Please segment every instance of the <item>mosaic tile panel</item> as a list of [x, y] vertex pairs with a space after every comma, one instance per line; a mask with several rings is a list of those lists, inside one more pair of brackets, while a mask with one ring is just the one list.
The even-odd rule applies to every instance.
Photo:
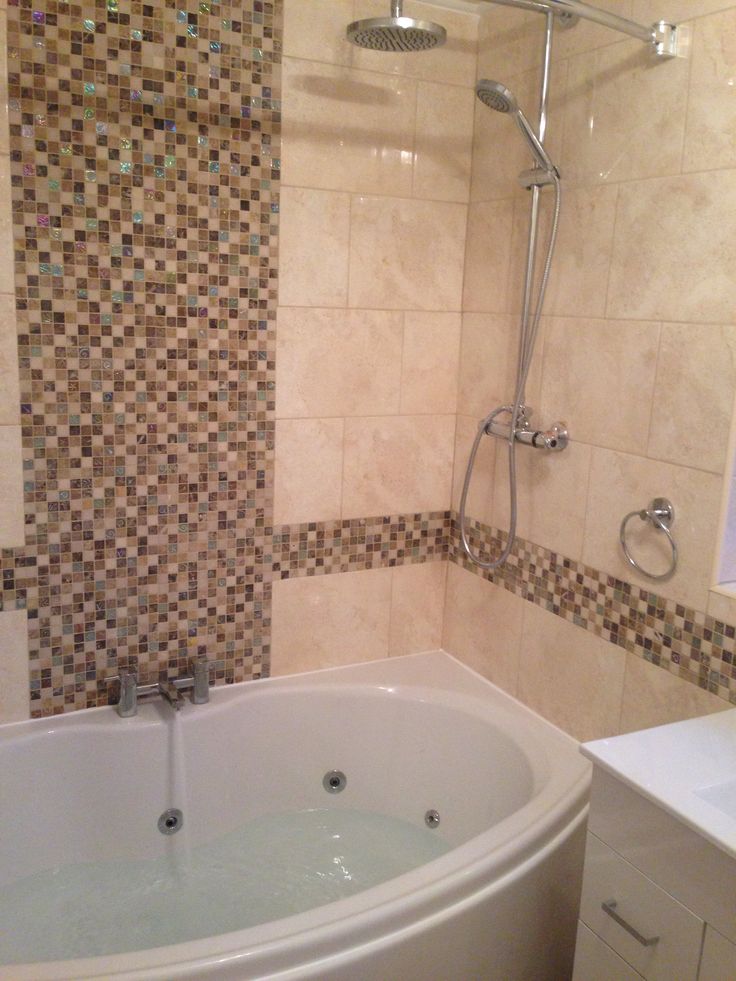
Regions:
[[148, 677], [179, 673], [193, 653], [207, 651], [219, 679], [231, 682], [267, 671], [268, 582], [263, 568], [271, 506], [279, 152], [279, 87], [280, 2], [191, 0], [152, 4], [104, 0], [82, 5], [51, 0], [10, 2], [8, 13], [10, 140], [25, 476], [26, 548], [2, 553], [3, 604], [29, 608], [32, 705], [35, 715], [106, 702], [105, 677], [131, 664]]
[[[735, 704], [736, 700], [736, 628], [646, 590], [518, 538], [507, 563], [494, 573], [482, 570], [468, 559], [462, 548], [457, 517], [453, 514], [450, 550], [450, 559], [464, 568], [650, 662]], [[468, 538], [474, 552], [488, 558], [497, 555], [507, 540], [506, 534], [471, 520], [468, 524]]]
[[435, 512], [274, 527], [272, 557], [274, 578], [288, 578], [380, 568], [447, 558], [450, 536], [451, 518], [450, 511]]

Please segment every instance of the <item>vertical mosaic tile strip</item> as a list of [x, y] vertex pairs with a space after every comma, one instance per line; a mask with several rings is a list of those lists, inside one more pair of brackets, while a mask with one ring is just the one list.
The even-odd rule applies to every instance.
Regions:
[[[480, 569], [467, 558], [461, 544], [457, 516], [453, 515], [450, 551], [450, 560], [466, 569], [640, 657], [736, 704], [736, 629], [707, 615], [518, 538], [507, 564], [493, 573]], [[489, 558], [499, 553], [507, 540], [505, 534], [478, 522], [471, 521], [468, 528], [470, 545], [475, 553]]]
[[35, 716], [107, 701], [106, 678], [124, 666], [138, 666], [142, 676], [176, 675], [198, 650], [214, 659], [217, 679], [230, 682], [266, 672], [269, 581], [263, 565], [271, 510], [279, 149], [279, 90], [280, 2], [218, 0], [164, 0], [155, 4], [103, 0], [82, 4], [48, 0], [10, 0], [8, 15], [11, 161], [25, 474], [26, 548], [3, 552], [3, 604], [27, 606], [30, 620], [32, 706]]
[[447, 558], [450, 537], [451, 515], [448, 511], [327, 522], [309, 523], [292, 526], [278, 526], [274, 528], [272, 554], [273, 577], [281, 579], [380, 568]]

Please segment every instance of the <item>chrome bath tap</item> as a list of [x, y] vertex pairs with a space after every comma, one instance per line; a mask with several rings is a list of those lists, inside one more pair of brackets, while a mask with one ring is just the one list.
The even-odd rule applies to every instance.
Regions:
[[117, 714], [124, 719], [137, 715], [139, 699], [160, 695], [176, 712], [180, 709], [184, 701], [184, 692], [191, 691], [191, 701], [195, 704], [203, 704], [209, 702], [209, 662], [204, 655], [192, 661], [192, 674], [181, 677], [169, 682], [160, 682], [140, 685], [135, 671], [121, 672], [119, 678], [110, 680], [120, 680], [120, 697], [116, 706]]

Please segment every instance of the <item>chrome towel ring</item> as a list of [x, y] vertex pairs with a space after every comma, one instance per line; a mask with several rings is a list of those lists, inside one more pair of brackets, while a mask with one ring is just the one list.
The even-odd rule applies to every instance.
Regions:
[[[666, 498], [658, 497], [651, 501], [648, 508], [632, 511], [623, 518], [620, 528], [620, 541], [625, 557], [630, 565], [645, 576], [653, 580], [664, 580], [670, 578], [677, 568], [678, 550], [669, 526], [674, 522], [674, 508], [671, 502]], [[671, 564], [668, 570], [661, 574], [650, 573], [641, 567], [631, 554], [626, 543], [626, 530], [628, 523], [636, 515], [643, 521], [647, 521], [656, 529], [665, 533], [669, 541], [672, 553]]]

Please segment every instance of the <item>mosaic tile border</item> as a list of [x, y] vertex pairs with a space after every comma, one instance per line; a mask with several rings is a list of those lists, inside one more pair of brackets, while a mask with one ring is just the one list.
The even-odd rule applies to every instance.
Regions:
[[[481, 569], [468, 559], [461, 546], [457, 515], [453, 512], [449, 553], [450, 561], [586, 630], [736, 705], [736, 628], [698, 611], [519, 538], [506, 565], [494, 573]], [[497, 554], [507, 540], [506, 534], [476, 521], [469, 521], [468, 536], [473, 550], [487, 556]]]
[[288, 525], [274, 527], [272, 552], [273, 578], [280, 579], [381, 568], [447, 558], [452, 517], [449, 511], [430, 512]]

